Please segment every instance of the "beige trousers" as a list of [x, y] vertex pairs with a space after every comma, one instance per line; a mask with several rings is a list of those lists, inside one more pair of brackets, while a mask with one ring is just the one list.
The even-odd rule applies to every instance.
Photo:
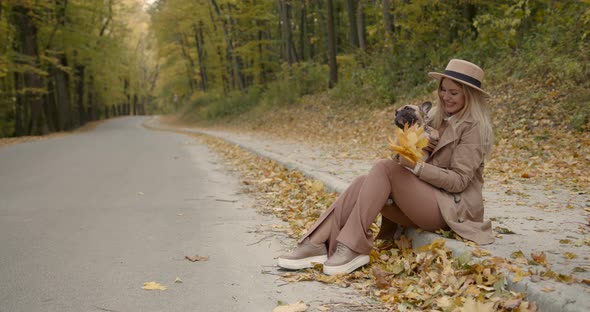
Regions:
[[[436, 202], [433, 186], [420, 180], [411, 172], [391, 159], [384, 159], [376, 162], [368, 174], [356, 178], [349, 186], [337, 199], [328, 210], [324, 212], [301, 241], [307, 237], [311, 237], [311, 241], [317, 244], [322, 243], [327, 243], [330, 256], [334, 253], [337, 241], [362, 254], [369, 254], [373, 244], [373, 236], [369, 227], [379, 214], [397, 224], [420, 228], [430, 231], [445, 228], [446, 224]], [[394, 205], [386, 205], [389, 198], [393, 199]]]

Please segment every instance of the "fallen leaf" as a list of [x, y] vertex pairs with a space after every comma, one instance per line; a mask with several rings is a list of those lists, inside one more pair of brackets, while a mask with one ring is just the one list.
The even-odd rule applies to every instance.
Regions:
[[183, 283], [182, 278], [181, 280], [178, 276], [177, 278], [176, 276], [175, 283]]
[[314, 181], [308, 181], [307, 186], [308, 184], [309, 189], [314, 192], [320, 192], [324, 190], [324, 185], [321, 181], [317, 180], [312, 180]]
[[450, 307], [454, 303], [450, 300], [452, 299], [448, 296], [444, 296], [435, 300], [437, 306], [445, 310]]
[[517, 283], [521, 281], [523, 278], [531, 275], [531, 273], [520, 270], [518, 270], [514, 275], [512, 279], [513, 284], [514, 283]]
[[342, 274], [329, 276], [324, 274], [319, 274], [315, 279], [320, 282], [327, 284], [334, 284], [344, 286], [348, 285], [347, 284], [344, 280], [344, 276]]
[[138, 192], [137, 194], [141, 196], [145, 195], [144, 194], [143, 192]]
[[507, 309], [513, 309], [517, 308], [521, 305], [522, 301], [522, 299], [511, 299], [513, 300], [508, 300], [503, 303], [503, 307]]
[[410, 249], [412, 246], [411, 239], [410, 239], [404, 235], [402, 235], [399, 240], [396, 240], [395, 243], [399, 249]]
[[461, 312], [492, 312], [494, 311], [493, 306], [494, 306], [494, 302], [490, 302], [486, 303], [478, 302], [471, 298], [467, 298], [464, 305], [460, 309]]
[[531, 256], [534, 262], [541, 265], [547, 264], [546, 257], [546, 255], [543, 250], [539, 253], [531, 253]]
[[491, 252], [487, 250], [479, 248], [475, 248], [477, 249], [472, 250], [472, 255], [476, 257], [481, 257], [490, 256], [491, 254]]
[[468, 251], [464, 252], [458, 257], [457, 258], [459, 265], [464, 266], [468, 265], [472, 260], [472, 256]]
[[565, 252], [564, 254], [564, 258], [569, 259], [575, 259], [579, 257], [574, 253], [570, 252], [569, 252]]
[[524, 264], [524, 265], [528, 264], [528, 261], [524, 254], [521, 250], [517, 250], [519, 251], [512, 252], [510, 257], [515, 260], [514, 261], [514, 262], [520, 264]]
[[202, 262], [207, 261], [209, 260], [209, 256], [202, 256], [196, 255], [194, 256], [185, 256], [186, 259], [192, 262], [198, 262], [196, 261]]
[[156, 282], [152, 281], [153, 282], [145, 282], [143, 287], [142, 288], [142, 289], [149, 290], [166, 290], [167, 288], [167, 286], [162, 285]]
[[390, 285], [389, 281], [387, 279], [388, 274], [377, 266], [373, 266], [372, 269], [373, 274], [375, 278], [375, 282], [377, 287], [380, 289], [384, 289], [389, 287]]
[[302, 312], [306, 311], [308, 307], [304, 302], [300, 301], [299, 302], [291, 304], [278, 306], [273, 309], [272, 312]]
[[588, 270], [586, 268], [582, 267], [574, 267], [572, 271], [573, 272], [578, 273], [587, 272]]
[[541, 288], [541, 291], [546, 292], [551, 292], [555, 291], [555, 288], [548, 286]]
[[507, 228], [503, 227], [498, 227], [500, 226], [496, 227], [493, 229], [500, 234], [516, 234], [516, 233]]

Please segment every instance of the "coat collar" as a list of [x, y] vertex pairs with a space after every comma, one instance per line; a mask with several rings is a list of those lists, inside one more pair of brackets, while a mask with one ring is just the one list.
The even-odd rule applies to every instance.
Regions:
[[447, 145], [453, 143], [459, 139], [458, 134], [458, 129], [462, 127], [466, 123], [473, 123], [474, 121], [472, 117], [467, 117], [459, 127], [455, 127], [449, 123], [447, 127], [440, 138], [438, 143], [428, 158], [432, 158], [438, 151]]

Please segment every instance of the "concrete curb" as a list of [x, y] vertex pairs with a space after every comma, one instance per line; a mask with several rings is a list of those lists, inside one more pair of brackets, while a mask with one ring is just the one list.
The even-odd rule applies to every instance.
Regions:
[[[552, 283], [549, 285], [557, 290], [553, 292], [544, 292], [542, 289], [548, 285], [543, 282], [535, 282], [528, 277], [523, 278], [519, 283], [512, 283], [513, 274], [507, 271], [505, 274], [507, 278], [507, 289], [516, 292], [526, 292], [528, 300], [535, 303], [541, 312], [583, 312], [590, 311], [590, 293], [582, 290], [578, 291], [573, 291], [568, 285], [561, 283]], [[187, 128], [175, 128], [156, 126], [152, 125], [151, 127], [162, 130], [181, 131], [202, 134], [218, 138], [230, 143], [238, 146], [252, 153], [261, 157], [273, 160], [287, 168], [299, 171], [308, 177], [321, 181], [329, 191], [343, 192], [348, 185], [348, 183], [332, 176], [315, 171], [314, 169], [301, 163], [284, 159], [283, 156], [268, 151], [258, 150], [242, 144], [230, 138], [224, 137], [210, 131]], [[412, 229], [408, 229], [405, 234], [412, 238], [412, 243], [414, 248], [430, 244], [436, 239], [442, 238], [441, 236], [433, 233]], [[458, 256], [465, 253], [471, 253], [472, 248], [461, 242], [456, 240], [444, 238], [446, 241], [445, 245], [451, 250], [454, 256]]]

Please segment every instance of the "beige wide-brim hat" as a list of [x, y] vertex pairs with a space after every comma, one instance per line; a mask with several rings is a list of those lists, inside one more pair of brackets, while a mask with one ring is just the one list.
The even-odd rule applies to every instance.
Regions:
[[449, 62], [443, 73], [433, 72], [429, 72], [428, 75], [433, 78], [440, 80], [441, 78], [445, 77], [466, 85], [475, 89], [481, 92], [487, 96], [491, 96], [487, 92], [482, 89], [482, 83], [484, 76], [484, 71], [478, 66], [470, 62], [463, 60], [457, 59], [453, 59], [449, 61]]

